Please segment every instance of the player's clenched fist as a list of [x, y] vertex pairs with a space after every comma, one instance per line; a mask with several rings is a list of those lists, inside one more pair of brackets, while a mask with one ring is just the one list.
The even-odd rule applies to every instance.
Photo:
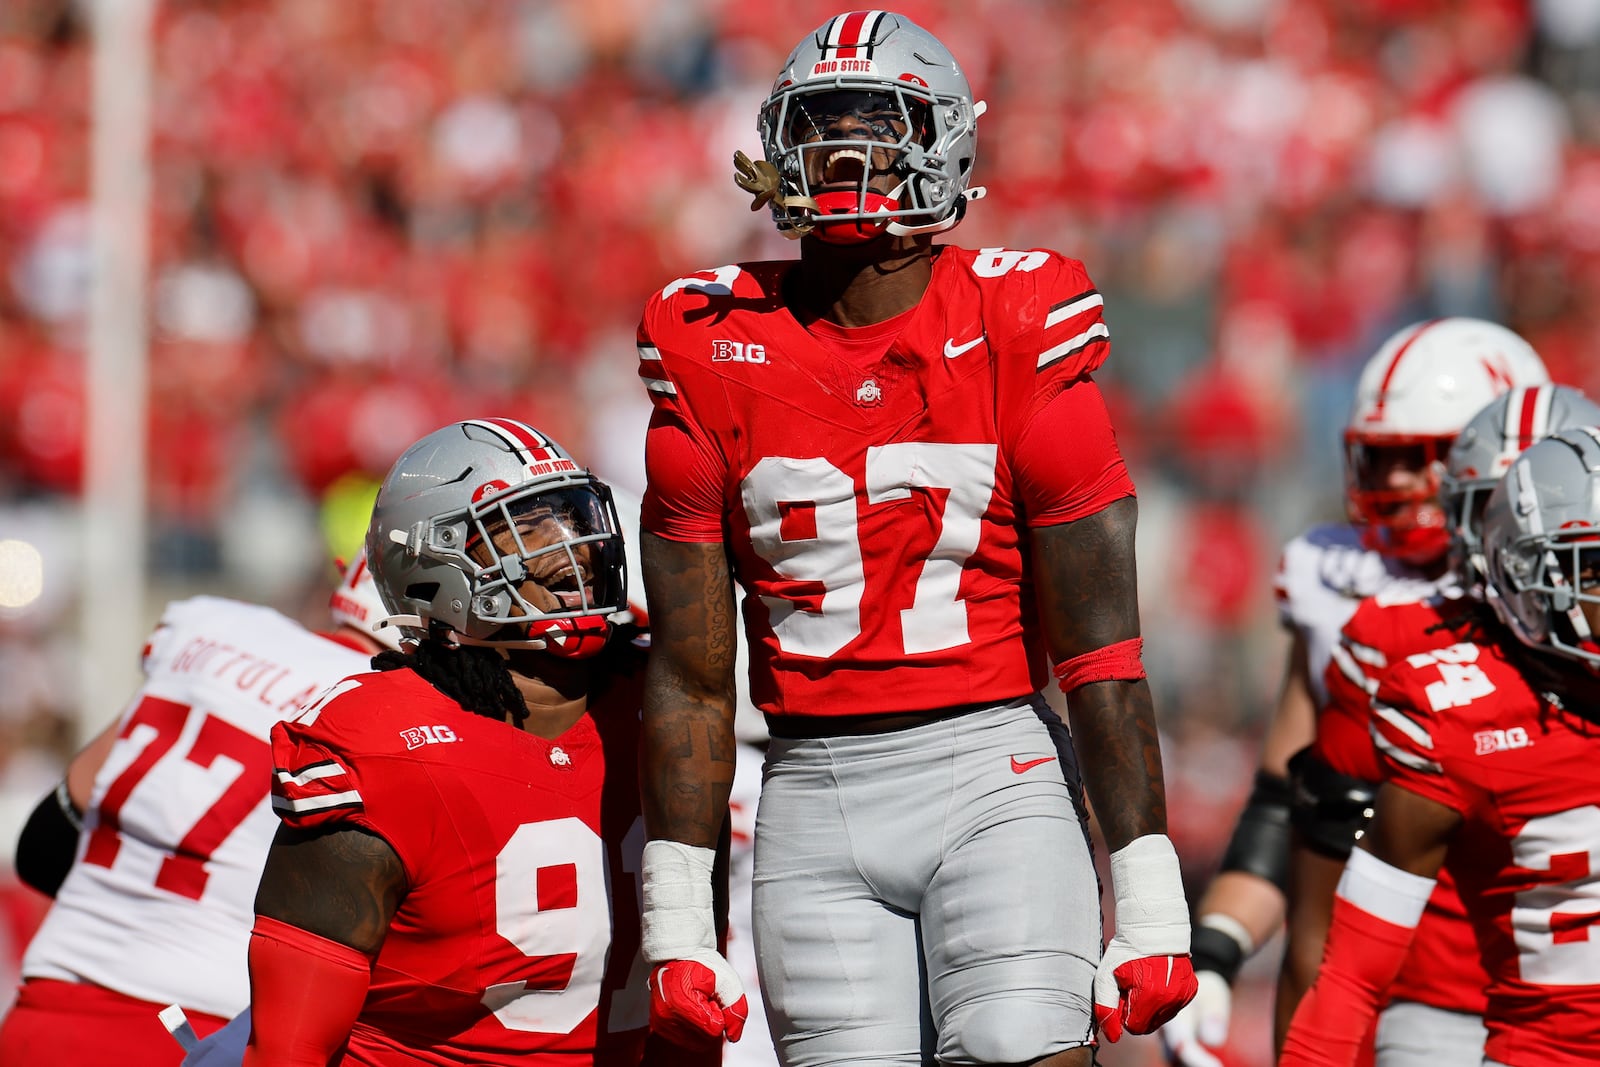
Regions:
[[1094, 982], [1095, 1018], [1105, 1040], [1114, 1042], [1125, 1032], [1149, 1034], [1173, 1017], [1195, 995], [1197, 984], [1189, 956], [1190, 942], [1189, 919], [1177, 857], [1166, 835], [1145, 835], [1110, 856], [1111, 875], [1116, 903], [1116, 932], [1104, 951]]
[[643, 857], [642, 953], [651, 967], [650, 1025], [655, 1032], [680, 1045], [695, 1046], [717, 1039], [739, 1040], [748, 1014], [748, 1004], [741, 981], [716, 947], [712, 884], [715, 851], [666, 839], [647, 842]]

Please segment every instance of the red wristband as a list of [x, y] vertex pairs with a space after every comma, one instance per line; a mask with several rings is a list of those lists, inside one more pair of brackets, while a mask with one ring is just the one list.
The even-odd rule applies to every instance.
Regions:
[[1069, 693], [1086, 684], [1114, 680], [1136, 681], [1148, 677], [1142, 662], [1142, 638], [1131, 638], [1071, 658], [1055, 666], [1053, 672], [1063, 692]]
[[251, 991], [252, 1031], [241, 1067], [253, 1067], [269, 1063], [277, 1067], [325, 1067], [344, 1045], [364, 1003], [371, 978], [371, 960], [358, 950], [277, 920], [257, 915], [248, 950]]

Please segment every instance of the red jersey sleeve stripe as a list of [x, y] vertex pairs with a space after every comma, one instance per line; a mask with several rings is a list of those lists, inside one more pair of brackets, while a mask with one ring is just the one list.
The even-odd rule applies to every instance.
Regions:
[[1376, 722], [1370, 726], [1370, 733], [1375, 746], [1381, 754], [1395, 763], [1414, 771], [1431, 775], [1443, 775], [1443, 767], [1437, 762], [1405, 750], [1388, 739]]
[[274, 810], [294, 814], [303, 814], [345, 808], [358, 808], [364, 806], [361, 794], [356, 790], [348, 790], [342, 792], [295, 799], [280, 795], [274, 794], [272, 800]]
[[1039, 355], [1036, 368], [1041, 372], [1082, 351], [1091, 344], [1109, 340], [1109, 331], [1101, 316], [1100, 310], [1103, 306], [1103, 297], [1097, 289], [1090, 288], [1051, 306], [1045, 318], [1044, 335], [1047, 346]]
[[1093, 343], [1109, 341], [1109, 332], [1107, 326], [1102, 322], [1097, 322], [1086, 330], [1057, 345], [1047, 349], [1040, 354], [1037, 366], [1038, 371], [1044, 371], [1065, 359], [1083, 350]]
[[1434, 748], [1433, 740], [1427, 729], [1402, 710], [1381, 701], [1375, 701], [1373, 705], [1374, 713], [1378, 718], [1418, 747], [1430, 750]]
[[363, 804], [360, 791], [350, 786], [346, 769], [336, 761], [326, 760], [305, 765], [295, 770], [275, 769], [272, 800], [274, 811], [298, 814], [324, 811], [335, 808], [358, 807]]
[[673, 397], [677, 395], [676, 386], [663, 375], [661, 355], [659, 349], [652, 345], [640, 343], [637, 347], [640, 363], [639, 374], [647, 389], [653, 396]]
[[1103, 307], [1103, 297], [1096, 289], [1091, 289], [1053, 305], [1047, 315], [1045, 325], [1047, 331], [1075, 317], [1095, 308]]
[[1335, 645], [1330, 652], [1330, 660], [1335, 666], [1339, 673], [1360, 689], [1370, 692], [1373, 688], [1371, 680], [1359, 664], [1351, 649], [1343, 645]]
[[307, 765], [298, 770], [276, 769], [277, 780], [281, 785], [289, 787], [302, 787], [312, 782], [345, 775], [345, 768], [334, 761], [329, 760]]

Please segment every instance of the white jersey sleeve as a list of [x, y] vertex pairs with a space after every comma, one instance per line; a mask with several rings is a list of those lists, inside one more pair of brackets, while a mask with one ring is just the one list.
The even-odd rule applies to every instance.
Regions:
[[278, 821], [271, 811], [269, 729], [340, 678], [369, 669], [369, 656], [318, 635], [270, 609], [219, 598], [201, 597], [169, 604], [144, 654], [145, 681], [119, 719], [117, 740], [96, 777], [74, 863], [23, 960], [23, 976], [91, 982], [128, 996], [227, 1017], [248, 1005], [247, 948], [256, 887]]
[[1328, 700], [1323, 677], [1340, 632], [1363, 598], [1383, 593], [1420, 599], [1441, 588], [1441, 582], [1424, 578], [1415, 568], [1385, 557], [1363, 545], [1359, 529], [1347, 524], [1318, 525], [1290, 541], [1283, 550], [1274, 581], [1280, 624], [1303, 639], [1307, 651], [1311, 692], [1319, 710]]

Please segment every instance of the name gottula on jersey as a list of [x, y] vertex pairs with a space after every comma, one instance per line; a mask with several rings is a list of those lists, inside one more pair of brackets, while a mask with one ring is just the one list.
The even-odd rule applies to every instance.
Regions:
[[[856, 358], [822, 343], [787, 309], [782, 292], [790, 262], [732, 265], [674, 281], [647, 303], [639, 330], [640, 373], [655, 405], [644, 528], [680, 541], [726, 541], [748, 592], [753, 701], [769, 713], [861, 710], [916, 710], [1020, 695], [1046, 682], [1040, 641], [1024, 622], [1025, 528], [1079, 518], [1133, 492], [1097, 388], [1088, 376], [1110, 353], [1102, 300], [1080, 263], [1050, 251], [973, 250], [937, 247], [929, 286], [881, 355]], [[692, 444], [690, 480], [661, 470], [656, 430], [666, 422]], [[1048, 442], [1028, 441], [1030, 425], [1050, 407]], [[1052, 462], [1028, 462], [1047, 442]], [[673, 500], [663, 505], [662, 483], [671, 478]]]

